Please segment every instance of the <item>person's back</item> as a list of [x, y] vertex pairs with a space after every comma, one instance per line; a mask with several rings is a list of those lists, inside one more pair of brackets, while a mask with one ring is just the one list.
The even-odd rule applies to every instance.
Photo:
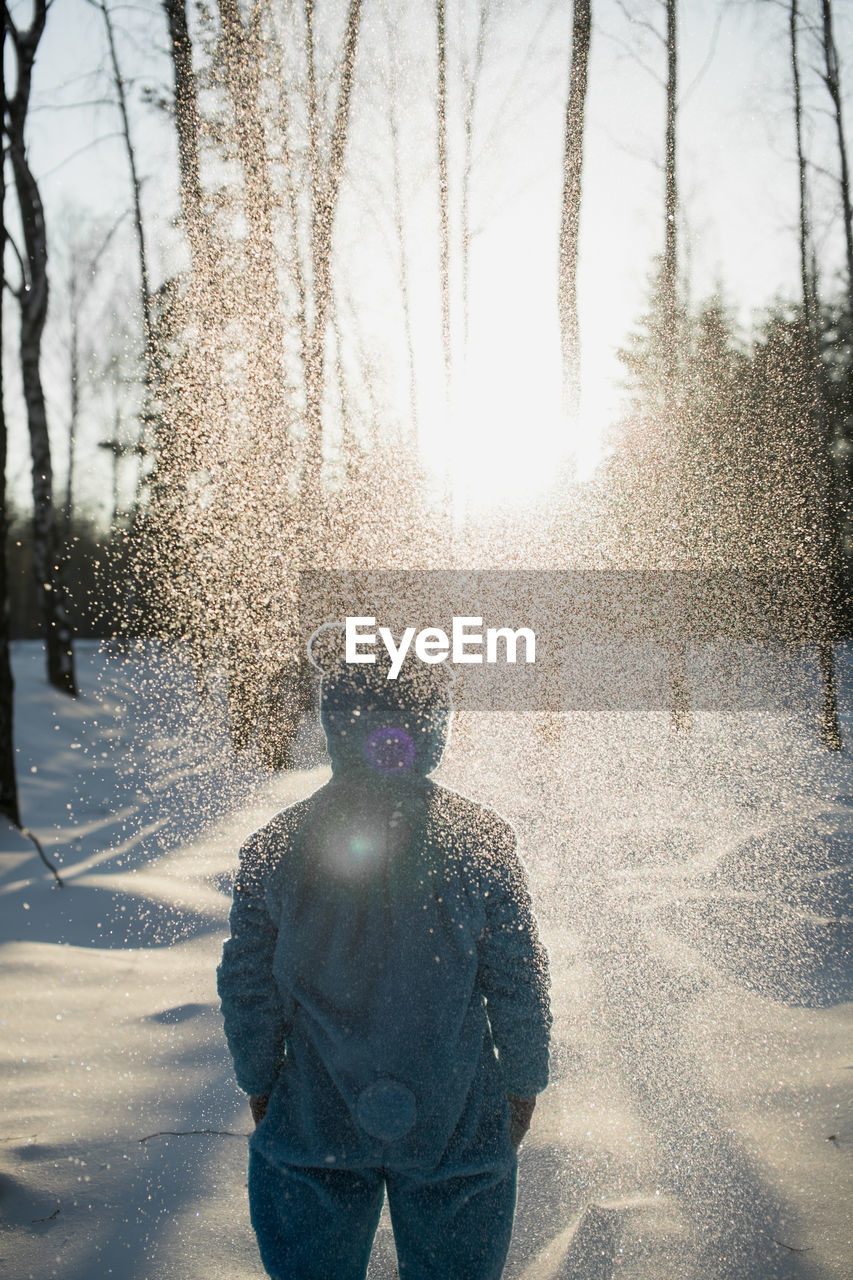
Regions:
[[273, 1277], [363, 1277], [385, 1183], [403, 1278], [445, 1280], [499, 1276], [508, 1245], [514, 1204], [515, 1158], [509, 1135], [508, 1094], [530, 1099], [547, 1084], [547, 960], [538, 940], [512, 830], [498, 815], [428, 780], [445, 738], [450, 700], [441, 685], [382, 687], [374, 672], [344, 670], [324, 667], [322, 713], [335, 775], [326, 787], [280, 814], [246, 844], [241, 854], [231, 925], [218, 976], [225, 1024], [238, 1078], [262, 1116], [251, 1142], [250, 1203], [264, 1263]]

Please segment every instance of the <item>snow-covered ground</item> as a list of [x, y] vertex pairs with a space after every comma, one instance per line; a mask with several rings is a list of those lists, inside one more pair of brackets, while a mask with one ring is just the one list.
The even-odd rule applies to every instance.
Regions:
[[[672, 736], [664, 713], [459, 717], [440, 779], [501, 809], [518, 827], [553, 965], [556, 1040], [553, 1084], [541, 1100], [521, 1156], [518, 1215], [507, 1280], [723, 1280], [805, 1280], [853, 1275], [851, 865], [853, 861], [853, 755], [822, 750], [814, 732], [813, 711], [696, 714], [691, 733]], [[38, 834], [65, 881], [60, 889], [29, 843], [15, 831], [0, 832], [0, 928], [3, 1118], [0, 1124], [0, 1272], [12, 1280], [245, 1280], [262, 1275], [246, 1210], [247, 1107], [232, 1078], [217, 1009], [214, 973], [226, 927], [232, 869], [241, 839], [275, 810], [314, 789], [326, 777], [317, 731], [305, 726], [300, 770], [270, 777], [231, 754], [217, 697], [202, 709], [188, 671], [148, 646], [126, 652], [79, 645], [81, 696], [75, 703], [46, 689], [39, 645], [15, 645], [18, 762], [24, 822]], [[383, 1218], [371, 1265], [371, 1280], [389, 1280], [395, 1274], [390, 1231]], [[853, 660], [841, 653], [841, 704], [847, 741], [853, 745]]]

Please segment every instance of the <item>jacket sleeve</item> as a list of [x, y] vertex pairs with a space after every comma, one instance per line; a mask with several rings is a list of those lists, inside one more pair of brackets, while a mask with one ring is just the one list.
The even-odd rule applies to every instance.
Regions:
[[518, 857], [513, 832], [508, 827], [496, 837], [490, 850], [483, 885], [486, 925], [479, 942], [479, 978], [507, 1092], [526, 1098], [543, 1090], [548, 1082], [549, 1042], [552, 1019], [549, 999], [550, 979], [547, 953], [539, 938], [523, 866]]
[[273, 958], [278, 935], [276, 923], [271, 917], [265, 899], [264, 855], [265, 843], [256, 835], [242, 848], [230, 916], [230, 938], [225, 942], [221, 961], [217, 971], [217, 984], [226, 1038], [233, 1059], [237, 1083], [248, 1094], [265, 1095], [271, 1092], [284, 1058], [288, 1019], [273, 973]]

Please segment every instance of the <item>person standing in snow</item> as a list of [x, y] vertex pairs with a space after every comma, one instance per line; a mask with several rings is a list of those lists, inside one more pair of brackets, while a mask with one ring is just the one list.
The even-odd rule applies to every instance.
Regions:
[[239, 1085], [249, 1096], [256, 1127], [250, 1141], [249, 1204], [262, 1262], [273, 1280], [363, 1280], [386, 1191], [401, 1280], [499, 1280], [508, 1250], [515, 1207], [517, 1148], [530, 1124], [536, 1095], [547, 1086], [550, 1018], [547, 956], [539, 938], [512, 829], [499, 815], [429, 780], [445, 746], [451, 715], [450, 681], [446, 669], [408, 660], [396, 680], [387, 680], [387, 666], [345, 663], [343, 627], [328, 624], [309, 641], [309, 657], [321, 672], [321, 717], [332, 765], [332, 780], [307, 799], [284, 810], [243, 845], [218, 981], [225, 1031]]

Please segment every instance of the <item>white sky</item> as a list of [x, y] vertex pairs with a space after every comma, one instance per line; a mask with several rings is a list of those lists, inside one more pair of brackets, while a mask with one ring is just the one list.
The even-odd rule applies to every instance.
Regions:
[[[425, 357], [418, 398], [423, 449], [438, 470], [451, 454], [458, 484], [476, 498], [523, 491], [551, 479], [567, 447], [577, 454], [583, 475], [600, 455], [601, 437], [619, 408], [617, 349], [641, 311], [653, 256], [661, 248], [663, 88], [639, 60], [663, 76], [663, 51], [627, 20], [615, 0], [596, 2], [588, 102], [580, 287], [584, 356], [584, 405], [582, 438], [567, 441], [559, 416], [556, 262], [570, 15], [568, 4], [506, 0], [495, 8], [475, 126], [478, 163], [474, 174], [471, 343], [453, 422], [447, 423], [428, 373], [438, 343], [434, 203], [426, 157], [434, 73], [433, 6], [427, 0], [394, 5], [406, 67], [400, 99], [416, 344]], [[771, 3], [713, 4], [681, 0], [679, 159], [682, 206], [682, 259], [694, 299], [722, 287], [744, 322], [776, 296], [796, 291], [796, 196], [785, 14]], [[41, 178], [55, 263], [62, 259], [63, 207], [84, 205], [107, 224], [128, 207], [129, 191], [125, 162], [110, 107], [51, 108], [105, 96], [107, 82], [94, 74], [106, 64], [100, 16], [85, 0], [55, 0], [37, 67], [30, 145], [33, 169]], [[337, 227], [338, 258], [367, 343], [401, 366], [399, 300], [388, 252], [383, 111], [375, 76], [389, 42], [378, 0], [365, 0], [349, 160], [350, 182]], [[141, 103], [142, 86], [169, 83], [164, 23], [156, 0], [116, 6], [122, 61], [130, 78], [156, 284], [174, 263], [175, 151], [168, 122]], [[110, 464], [93, 443], [111, 431], [108, 388], [90, 389], [79, 454], [81, 499], [105, 509]], [[58, 483], [62, 483], [67, 398], [58, 325], [62, 291], [54, 287], [55, 312], [45, 349]], [[833, 185], [826, 179], [816, 188], [817, 230], [826, 280], [841, 267], [841, 227]], [[451, 200], [460, 152], [459, 31], [475, 6], [451, 4]], [[136, 286], [133, 244], [128, 238], [106, 266], [111, 286], [131, 297]], [[16, 493], [26, 489], [25, 439], [12, 388], [13, 482]], [[814, 111], [810, 138], [815, 159], [825, 166], [835, 163], [827, 119]], [[840, 9], [836, 21], [844, 84], [853, 87], [853, 58], [846, 59], [852, 17]], [[660, 18], [656, 0], [640, 0], [630, 10]], [[318, 17], [340, 14], [340, 0], [319, 0]]]

